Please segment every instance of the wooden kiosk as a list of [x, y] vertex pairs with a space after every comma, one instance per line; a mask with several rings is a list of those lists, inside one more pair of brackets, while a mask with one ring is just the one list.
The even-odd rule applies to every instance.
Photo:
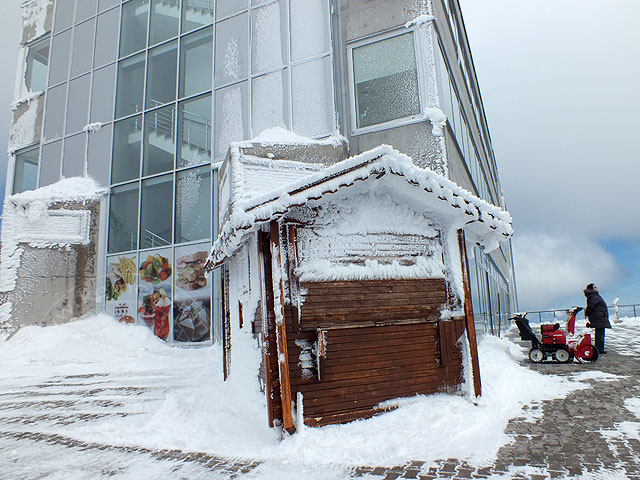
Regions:
[[233, 371], [232, 329], [250, 324], [262, 347], [261, 381], [267, 400], [269, 423], [292, 431], [297, 421], [312, 426], [346, 422], [383, 412], [392, 398], [459, 390], [464, 376], [473, 386], [473, 393], [480, 396], [481, 390], [465, 243], [478, 243], [490, 250], [512, 234], [509, 214], [478, 198], [439, 174], [413, 166], [411, 159], [385, 146], [331, 165], [259, 159], [232, 148], [220, 174], [220, 233], [213, 247], [208, 269], [220, 268], [223, 288], [226, 369]]

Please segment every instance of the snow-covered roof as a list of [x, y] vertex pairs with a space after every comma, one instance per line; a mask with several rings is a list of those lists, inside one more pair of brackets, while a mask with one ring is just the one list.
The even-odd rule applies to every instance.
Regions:
[[[220, 228], [220, 233], [213, 245], [209, 259], [212, 265], [218, 264], [236, 251], [246, 233], [259, 225], [281, 218], [294, 207], [301, 206], [346, 189], [359, 188], [363, 184], [367, 184], [367, 188], [382, 189], [445, 226], [464, 229], [473, 239], [490, 250], [498, 247], [498, 242], [511, 236], [513, 232], [509, 213], [483, 200], [446, 178], [430, 170], [416, 167], [411, 158], [388, 146], [384, 145], [316, 171], [308, 171], [300, 178], [269, 191], [254, 189], [246, 190], [244, 172], [240, 165], [242, 160], [236, 156], [230, 158], [231, 186], [229, 212]], [[283, 166], [274, 166], [277, 172]], [[289, 162], [289, 168], [296, 162]]]

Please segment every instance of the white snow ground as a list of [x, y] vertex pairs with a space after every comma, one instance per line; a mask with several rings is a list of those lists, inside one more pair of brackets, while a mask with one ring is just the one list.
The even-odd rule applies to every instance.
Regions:
[[[218, 346], [195, 349], [169, 348], [144, 327], [120, 324], [104, 314], [60, 326], [24, 328], [9, 340], [0, 340], [0, 478], [84, 479], [105, 477], [120, 479], [229, 478], [224, 472], [215, 475], [201, 464], [177, 461], [150, 453], [173, 449], [235, 459], [265, 461], [245, 477], [267, 479], [344, 479], [347, 468], [353, 465], [393, 466], [412, 460], [431, 462], [437, 459], [457, 458], [478, 466], [491, 464], [499, 448], [509, 440], [503, 430], [510, 418], [535, 415], [541, 409], [522, 409], [545, 399], [562, 398], [574, 390], [587, 387], [586, 378], [608, 381], [610, 376], [594, 370], [576, 374], [571, 380], [554, 375], [543, 375], [518, 364], [525, 356], [523, 348], [504, 339], [484, 337], [478, 341], [484, 394], [478, 401], [449, 393], [398, 400], [399, 408], [374, 418], [345, 425], [307, 428], [280, 441], [276, 431], [267, 427], [264, 397], [259, 391], [256, 376], [259, 359], [258, 348], [247, 330], [234, 337], [233, 372], [227, 383], [221, 380], [221, 355]], [[638, 348], [622, 350], [622, 339], [638, 329], [640, 319], [625, 319], [608, 333], [608, 345], [621, 353], [638, 355]], [[638, 422], [629, 421], [608, 436], [638, 436]], [[640, 399], [627, 401], [631, 419], [640, 415]], [[121, 447], [142, 447], [147, 450], [135, 454]]]

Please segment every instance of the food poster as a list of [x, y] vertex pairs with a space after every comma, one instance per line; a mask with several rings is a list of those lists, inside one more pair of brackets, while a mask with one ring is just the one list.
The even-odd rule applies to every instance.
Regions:
[[125, 254], [112, 256], [107, 258], [106, 281], [105, 290], [106, 304], [106, 308], [108, 312], [121, 322], [130, 323], [136, 323], [137, 295], [137, 255], [133, 254]]
[[175, 248], [175, 269], [176, 267], [174, 314], [174, 340], [184, 342], [195, 342], [206, 341], [210, 340], [211, 322], [211, 288], [204, 270], [204, 266], [209, 252], [210, 243], [179, 247]]
[[138, 268], [139, 289], [138, 302], [138, 318], [146, 325], [154, 331], [155, 335], [164, 340], [168, 338], [171, 324], [172, 288], [173, 273], [171, 249], [167, 248], [149, 252], [140, 252]]

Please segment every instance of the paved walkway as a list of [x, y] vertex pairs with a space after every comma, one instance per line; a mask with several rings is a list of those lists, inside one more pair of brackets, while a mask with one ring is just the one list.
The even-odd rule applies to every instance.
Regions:
[[[434, 465], [412, 462], [394, 467], [358, 466], [337, 467], [346, 478], [388, 480], [401, 478], [426, 479], [447, 478], [451, 479], [494, 478], [539, 480], [550, 478], [613, 478], [640, 480], [640, 421], [624, 404], [631, 398], [640, 399], [640, 366], [637, 349], [632, 343], [638, 340], [631, 327], [619, 327], [608, 343], [609, 352], [593, 364], [547, 364], [530, 366], [540, 372], [568, 376], [581, 372], [596, 371], [611, 375], [604, 380], [601, 374], [588, 381], [590, 388], [572, 393], [562, 400], [546, 401], [527, 406], [539, 412], [535, 420], [519, 418], [511, 420], [506, 430], [512, 441], [500, 449], [496, 460], [490, 467], [478, 468], [455, 459], [442, 459]], [[0, 384], [0, 480], [120, 478], [124, 479], [275, 478], [304, 478], [305, 469], [314, 478], [320, 478], [312, 465], [304, 467], [295, 475], [286, 476], [286, 466], [282, 466], [282, 477], [275, 473], [281, 467], [253, 461], [219, 458], [205, 453], [125, 447], [98, 443], [85, 443], [60, 434], [60, 426], [81, 422], [99, 421], [101, 416], [132, 415], [124, 407], [128, 397], [140, 394], [135, 387], [110, 382], [98, 374], [60, 377], [18, 389]], [[66, 387], [75, 400], [66, 400], [60, 396], [60, 389]], [[91, 407], [93, 413], [83, 414], [77, 398]], [[337, 478], [333, 470], [331, 478]]]

